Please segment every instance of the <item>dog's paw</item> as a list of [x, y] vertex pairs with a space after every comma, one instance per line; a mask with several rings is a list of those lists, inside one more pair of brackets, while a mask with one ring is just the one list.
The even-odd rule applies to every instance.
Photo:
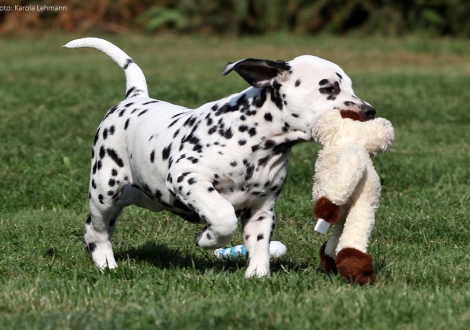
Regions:
[[373, 283], [375, 279], [375, 274], [374, 270], [372, 257], [370, 255], [358, 250], [354, 248], [345, 248], [340, 251], [337, 255], [335, 260], [336, 266], [340, 274], [350, 282], [355, 283], [362, 285], [369, 283]]
[[208, 226], [205, 226], [197, 235], [195, 239], [195, 243], [202, 248], [207, 249], [214, 249], [224, 247], [228, 245], [231, 241], [233, 237], [233, 234], [224, 236], [217, 235], [210, 230]]
[[100, 243], [101, 244], [93, 243], [85, 243], [85, 247], [86, 251], [90, 253], [95, 264], [101, 269], [107, 268], [112, 269], [117, 268], [117, 263], [116, 263], [110, 242]]
[[322, 195], [315, 203], [313, 208], [313, 212], [316, 217], [330, 223], [334, 223], [339, 220], [340, 212], [340, 207], [332, 202], [326, 197]]
[[252, 269], [249, 268], [251, 267], [248, 267], [245, 273], [245, 278], [249, 279], [250, 278], [258, 278], [270, 276], [270, 271], [268, 266], [268, 269], [260, 270], [256, 268]]

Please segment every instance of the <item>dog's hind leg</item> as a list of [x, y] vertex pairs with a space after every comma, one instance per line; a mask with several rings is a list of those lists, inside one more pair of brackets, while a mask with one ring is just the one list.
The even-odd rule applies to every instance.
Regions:
[[90, 202], [90, 215], [85, 223], [86, 231], [84, 239], [87, 251], [91, 254], [93, 260], [98, 267], [103, 268], [116, 268], [117, 264], [115, 260], [110, 240], [115, 230], [118, 218], [124, 207], [134, 205], [145, 208], [155, 212], [161, 211], [163, 208], [154, 203], [143, 193], [138, 189], [128, 184], [119, 189], [119, 198], [106, 198], [101, 195], [94, 199], [91, 195]]
[[93, 260], [98, 267], [103, 268], [116, 268], [117, 264], [115, 260], [110, 239], [115, 227], [115, 221], [122, 209], [117, 208], [113, 208], [113, 205], [101, 203], [104, 200], [101, 198], [96, 200], [93, 198], [90, 199], [90, 214], [86, 222], [85, 227], [86, 230], [84, 238], [85, 246], [87, 250], [91, 255]]

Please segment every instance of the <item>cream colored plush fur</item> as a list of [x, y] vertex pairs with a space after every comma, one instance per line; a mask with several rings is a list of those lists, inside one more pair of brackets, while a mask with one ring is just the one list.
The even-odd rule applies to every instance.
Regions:
[[340, 218], [334, 226], [333, 233], [326, 245], [325, 253], [334, 259], [343, 248], [354, 248], [366, 253], [370, 235], [374, 225], [376, 212], [379, 206], [381, 190], [380, 179], [374, 167], [370, 157], [386, 151], [394, 139], [394, 131], [390, 122], [383, 118], [379, 118], [364, 122], [342, 118], [339, 111], [332, 111], [323, 115], [319, 120], [313, 131], [315, 139], [323, 148], [319, 153], [315, 166], [313, 193], [314, 202], [323, 196], [340, 207]]

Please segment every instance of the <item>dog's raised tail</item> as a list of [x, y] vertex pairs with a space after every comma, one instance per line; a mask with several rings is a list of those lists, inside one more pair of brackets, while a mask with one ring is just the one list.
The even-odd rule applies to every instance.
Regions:
[[105, 40], [98, 38], [80, 38], [72, 41], [63, 46], [67, 48], [94, 48], [103, 52], [113, 59], [125, 72], [126, 80], [126, 98], [141, 96], [142, 97], [148, 97], [148, 91], [145, 76], [140, 68], [128, 55], [115, 45]]

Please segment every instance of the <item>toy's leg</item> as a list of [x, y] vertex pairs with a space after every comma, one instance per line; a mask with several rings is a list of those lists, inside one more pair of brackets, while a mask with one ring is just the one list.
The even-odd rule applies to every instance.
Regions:
[[369, 240], [375, 219], [375, 211], [369, 204], [362, 207], [358, 203], [350, 210], [344, 226], [343, 232], [339, 240], [336, 250], [337, 254], [335, 259], [337, 268], [340, 274], [351, 282], [355, 282], [361, 284], [372, 283], [375, 279], [375, 275], [372, 257], [366, 253]]
[[328, 242], [328, 241], [321, 246], [320, 251], [320, 260], [322, 268], [327, 272], [337, 273], [337, 267], [336, 269], [335, 259], [325, 253], [326, 246]]
[[335, 260], [337, 268], [340, 274], [345, 278], [352, 283], [357, 283], [361, 285], [369, 283], [373, 283], [375, 279], [375, 274], [374, 270], [372, 257], [368, 254], [353, 248], [345, 248], [339, 252]]
[[320, 259], [322, 267], [325, 271], [330, 272], [336, 273], [337, 271], [335, 263], [336, 252], [336, 248], [338, 244], [339, 239], [342, 233], [344, 225], [344, 219], [340, 217], [340, 220], [335, 224], [333, 228], [333, 232], [331, 236], [322, 246], [320, 250]]

